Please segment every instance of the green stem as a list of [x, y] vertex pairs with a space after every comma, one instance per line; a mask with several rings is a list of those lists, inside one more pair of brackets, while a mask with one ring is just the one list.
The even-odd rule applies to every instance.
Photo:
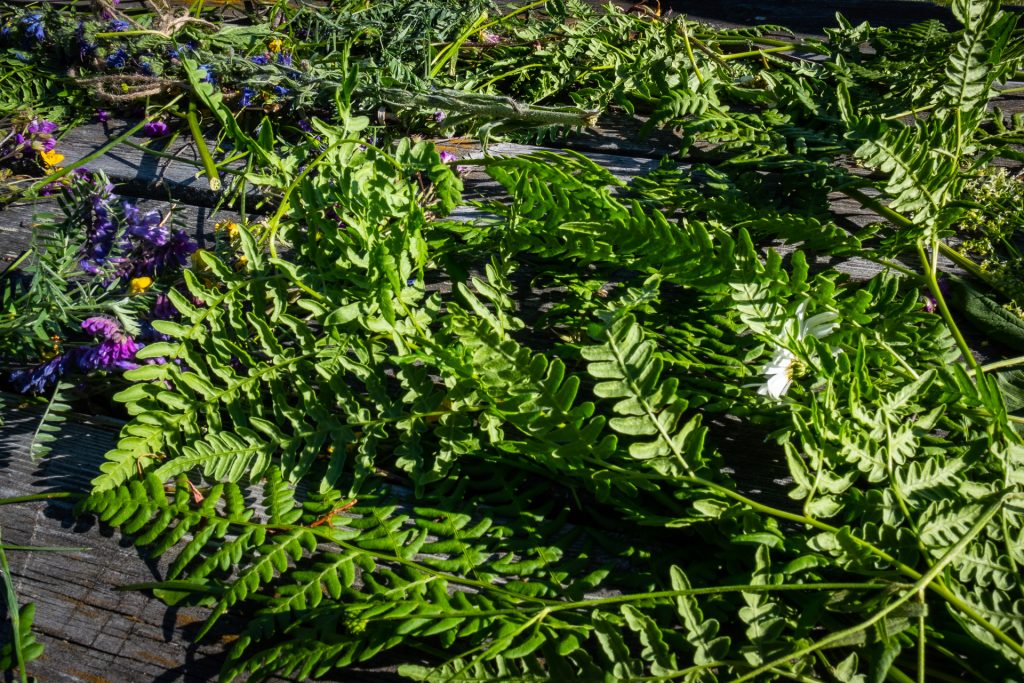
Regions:
[[17, 595], [15, 591], [7, 558], [2, 546], [0, 546], [0, 572], [2, 572], [5, 592], [5, 600], [12, 630], [12, 640], [18, 672], [21, 683], [28, 683], [27, 671], [24, 659], [23, 645], [21, 637], [20, 615]]
[[764, 54], [785, 52], [793, 49], [788, 46], [783, 47], [778, 47], [767, 48], [737, 53], [731, 53], [720, 55], [721, 60], [726, 61], [762, 55]]
[[1018, 356], [1012, 358], [1006, 359], [981, 366], [978, 371], [983, 372], [987, 372], [1017, 365], [1024, 364], [1024, 356]]
[[[998, 511], [1009, 494], [1005, 493], [996, 498], [985, 510], [966, 533], [926, 572], [901, 596], [867, 619], [849, 628], [834, 632], [810, 645], [775, 659], [735, 679], [733, 683], [754, 679], [775, 667], [783, 665], [836, 643], [841, 642], [864, 631], [880, 621], [929, 586], [949, 563], [953, 561], [985, 527], [989, 521]], [[1014, 643], [1016, 651], [1024, 652], [1019, 643]]]
[[49, 493], [42, 493], [11, 497], [0, 499], [0, 506], [5, 505], [46, 500], [68, 498], [80, 498], [82, 494], [70, 492], [51, 492]]
[[216, 164], [213, 159], [207, 146], [199, 124], [197, 110], [194, 101], [190, 100], [186, 119], [204, 169], [208, 177], [209, 189], [214, 192], [218, 192], [223, 188]]
[[31, 198], [42, 188], [67, 175], [77, 168], [81, 167], [104, 155], [119, 144], [139, 131], [148, 123], [160, 115], [179, 100], [184, 95], [177, 95], [154, 114], [145, 118], [122, 134], [110, 140], [94, 152], [63, 168], [41, 179], [26, 189], [21, 193]]

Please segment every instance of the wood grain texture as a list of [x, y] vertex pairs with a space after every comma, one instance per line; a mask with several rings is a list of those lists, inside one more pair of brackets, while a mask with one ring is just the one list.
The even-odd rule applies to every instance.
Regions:
[[[155, 562], [111, 530], [88, 518], [75, 518], [69, 500], [56, 500], [0, 506], [0, 530], [6, 544], [73, 547], [81, 549], [62, 553], [18, 551], [8, 552], [14, 584], [21, 603], [34, 602], [37, 610], [33, 630], [46, 650], [41, 658], [29, 664], [29, 672], [42, 682], [52, 681], [189, 683], [216, 679], [239, 623], [228, 618], [198, 645], [191, 640], [209, 612], [197, 607], [169, 607], [142, 592], [117, 590], [119, 586], [158, 580], [165, 574], [169, 555]], [[116, 443], [116, 432], [110, 420], [69, 419], [63, 426], [51, 454], [37, 464], [29, 458], [28, 449], [39, 415], [28, 410], [8, 410], [0, 434], [0, 498], [59, 491], [81, 493], [88, 490], [106, 451]], [[392, 667], [385, 665], [347, 670], [342, 681], [397, 681]]]

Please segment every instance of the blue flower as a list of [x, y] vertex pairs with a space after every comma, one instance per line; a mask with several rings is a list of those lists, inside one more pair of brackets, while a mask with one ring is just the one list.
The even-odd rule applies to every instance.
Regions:
[[215, 83], [214, 73], [211, 66], [208, 64], [200, 64], [199, 68], [203, 73], [202, 77], [200, 78], [200, 82]]
[[180, 54], [179, 50], [175, 49], [168, 49], [167, 53], [167, 57], [172, 60], [178, 59], [180, 58]]
[[278, 85], [273, 87], [274, 93], [280, 96], [285, 96], [290, 92], [288, 88]]
[[247, 107], [251, 106], [253, 98], [256, 94], [254, 90], [248, 87], [244, 87], [242, 92], [241, 103], [240, 101], [242, 107]]
[[278, 54], [276, 60], [277, 64], [285, 66], [292, 66], [292, 55], [283, 52]]
[[140, 61], [140, 69], [144, 75], [153, 75], [153, 71], [152, 67], [150, 63], [146, 61]]
[[129, 22], [122, 20], [115, 19], [109, 22], [109, 30], [112, 32], [122, 32], [128, 30], [130, 26]]
[[18, 370], [10, 374], [10, 378], [20, 393], [43, 393], [63, 375], [65, 369], [66, 361], [65, 356], [59, 355], [46, 363], [35, 368]]
[[271, 59], [266, 55], [259, 55], [251, 57], [251, 61], [255, 64], [260, 65], [267, 65]]
[[45, 37], [45, 32], [41, 14], [32, 14], [26, 16], [21, 19], [21, 23], [24, 24], [26, 36], [33, 38], [37, 41], [42, 41]]
[[119, 48], [107, 56], [106, 61], [106, 65], [110, 68], [120, 69], [124, 68], [127, 62], [129, 55], [124, 48]]

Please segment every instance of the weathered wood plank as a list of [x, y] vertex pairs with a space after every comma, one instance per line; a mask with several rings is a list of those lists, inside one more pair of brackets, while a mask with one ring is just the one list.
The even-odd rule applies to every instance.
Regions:
[[[152, 561], [111, 531], [86, 518], [75, 518], [66, 499], [0, 506], [0, 527], [5, 544], [82, 547], [74, 552], [50, 553], [21, 551], [9, 553], [14, 586], [22, 603], [35, 602], [37, 609], [33, 630], [46, 649], [43, 656], [29, 665], [29, 672], [42, 681], [77, 681], [121, 683], [125, 681], [195, 682], [215, 680], [239, 623], [228, 620], [199, 645], [190, 640], [209, 611], [193, 607], [169, 607], [139, 591], [119, 591], [116, 587], [161, 579], [169, 560]], [[105, 452], [115, 445], [116, 433], [109, 425], [70, 419], [63, 426], [51, 454], [37, 464], [28, 459], [28, 446], [39, 415], [27, 410], [9, 410], [5, 415], [7, 422], [0, 430], [0, 498], [59, 491], [80, 493], [87, 491]], [[397, 681], [393, 668], [384, 665], [347, 671], [345, 681]]]
[[[60, 216], [60, 209], [52, 198], [37, 202], [12, 204], [0, 210], [0, 271], [6, 263], [15, 258], [30, 245], [33, 226], [37, 224], [37, 215], [45, 213], [55, 213]], [[171, 211], [173, 225], [184, 230], [202, 246], [208, 246], [213, 240], [214, 225], [221, 220], [240, 220], [239, 215], [232, 211], [220, 210], [178, 202], [172, 203], [120, 194], [123, 199], [133, 202], [143, 211], [158, 210], [164, 215]]]

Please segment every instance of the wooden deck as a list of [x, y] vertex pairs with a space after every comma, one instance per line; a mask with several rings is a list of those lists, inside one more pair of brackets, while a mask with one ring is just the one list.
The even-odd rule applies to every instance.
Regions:
[[[117, 535], [87, 519], [74, 519], [69, 501], [55, 500], [0, 507], [0, 531], [6, 544], [74, 547], [73, 552], [9, 552], [15, 585], [21, 601], [37, 603], [34, 631], [47, 650], [28, 667], [40, 681], [86, 681], [92, 683], [132, 681], [206, 681], [216, 678], [231, 638], [209, 637], [197, 646], [190, 638], [206, 611], [196, 608], [170, 608], [142, 593], [117, 590], [118, 586], [158, 579], [165, 567], [144, 556]], [[26, 408], [6, 412], [7, 423], [0, 429], [0, 498], [59, 491], [84, 492], [97, 472], [104, 452], [113, 445], [119, 425], [115, 419], [77, 415], [68, 420], [49, 457], [37, 464], [30, 460], [27, 449], [39, 415]], [[150, 209], [177, 205], [179, 218], [200, 241], [211, 234], [213, 222], [235, 214], [212, 210], [219, 197], [209, 191], [205, 177], [196, 176], [197, 166], [147, 155], [137, 149], [121, 145], [88, 166], [106, 172], [123, 196], [139, 199]], [[721, 25], [780, 23], [810, 35], [833, 23], [837, 9], [854, 21], [868, 19], [877, 24], [901, 24], [928, 18], [951, 19], [948, 10], [914, 2], [860, 0], [826, 3], [786, 0], [766, 2], [676, 0], [667, 5], [674, 11]], [[641, 141], [634, 133], [634, 123], [609, 117], [598, 128], [571, 138], [564, 146], [585, 153], [620, 177], [631, 177], [653, 168], [663, 156], [678, 150], [678, 139], [664, 131]], [[738, 443], [733, 426], [725, 422], [711, 427], [725, 445], [735, 447], [725, 455], [732, 470], [749, 473], [742, 485], [753, 495], [782, 498], [788, 479], [782, 455], [759, 441]], [[34, 214], [46, 205], [13, 205], [0, 212], [0, 268], [26, 248]], [[60, 148], [69, 160], [90, 155], [127, 124], [114, 122], [80, 127], [63, 138]], [[837, 221], [859, 226], [878, 218], [852, 203], [837, 200], [833, 208]], [[389, 680], [397, 676], [386, 667], [346, 672], [342, 680]], [[466, 179], [466, 196], [487, 196], [494, 188], [481, 173], [471, 173]], [[840, 267], [857, 279], [877, 273], [875, 264], [854, 258]], [[537, 149], [519, 145], [492, 145], [491, 153], [515, 154]], [[189, 142], [177, 142], [167, 151], [186, 158], [197, 158]], [[222, 622], [221, 632], [231, 634], [231, 622]], [[9, 405], [16, 405], [16, 398], [5, 397]]]

